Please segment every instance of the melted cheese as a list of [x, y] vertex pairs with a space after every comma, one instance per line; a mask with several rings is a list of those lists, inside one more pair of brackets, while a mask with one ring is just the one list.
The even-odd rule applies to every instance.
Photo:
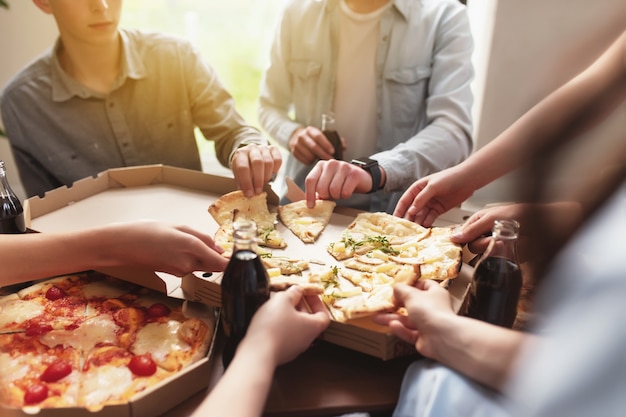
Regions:
[[130, 390], [132, 386], [133, 378], [132, 372], [126, 367], [118, 367], [106, 365], [101, 367], [93, 367], [87, 372], [83, 373], [81, 382], [80, 397], [81, 405], [95, 411], [102, 408], [104, 402], [124, 399], [126, 392]]
[[163, 362], [170, 353], [176, 351], [188, 351], [191, 346], [178, 336], [178, 329], [181, 324], [177, 321], [171, 320], [166, 323], [150, 323], [143, 327], [137, 334], [136, 340], [131, 349], [136, 354], [141, 354], [150, 353], [156, 362]]
[[44, 312], [44, 307], [41, 305], [32, 301], [25, 301], [15, 297], [4, 297], [0, 302], [0, 328], [7, 328], [11, 325], [20, 324], [28, 320], [36, 317], [40, 315]]
[[117, 337], [116, 333], [119, 328], [110, 316], [97, 316], [87, 320], [75, 330], [58, 330], [47, 333], [41, 337], [41, 342], [46, 345], [51, 347], [60, 344], [66, 346], [70, 346], [83, 351], [90, 351], [98, 342], [106, 342], [115, 343]]

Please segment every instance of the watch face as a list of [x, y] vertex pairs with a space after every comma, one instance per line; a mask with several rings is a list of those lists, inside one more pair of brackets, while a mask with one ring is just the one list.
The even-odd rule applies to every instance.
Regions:
[[370, 158], [364, 157], [366, 158], [356, 158], [351, 161], [352, 164], [360, 166], [363, 168], [370, 167], [377, 164], [377, 161]]

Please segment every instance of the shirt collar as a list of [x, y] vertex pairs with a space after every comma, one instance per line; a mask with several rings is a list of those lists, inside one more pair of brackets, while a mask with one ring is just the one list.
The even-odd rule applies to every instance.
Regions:
[[[415, 6], [414, 3], [416, 3], [415, 0], [392, 0], [393, 5], [398, 11], [405, 19], [406, 20], [408, 20], [410, 13], [410, 8]], [[421, 7], [421, 1], [417, 1], [418, 5], [418, 7]]]
[[[75, 96], [82, 98], [96, 97], [101, 98], [102, 94], [96, 93], [84, 86], [66, 73], [64, 69], [62, 68], [58, 58], [58, 52], [63, 46], [59, 37], [50, 52], [51, 57], [51, 73], [52, 95], [53, 101], [58, 102], [66, 101]], [[136, 48], [133, 48], [127, 32], [121, 29], [119, 30], [122, 48], [122, 57], [121, 62], [122, 68], [119, 76], [114, 85], [113, 91], [125, 83], [126, 78], [139, 79], [146, 77], [146, 71], [145, 66]]]

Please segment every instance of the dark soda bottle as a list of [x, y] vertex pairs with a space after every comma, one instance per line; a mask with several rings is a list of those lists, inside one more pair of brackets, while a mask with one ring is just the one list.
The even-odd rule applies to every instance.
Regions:
[[496, 220], [494, 224], [491, 241], [487, 249], [478, 262], [475, 268], [470, 289], [467, 311], [466, 315], [481, 320], [497, 325], [510, 328], [514, 325], [517, 313], [517, 308], [522, 286], [522, 274], [517, 258], [517, 242], [519, 230], [519, 224], [513, 220]]
[[343, 160], [343, 146], [339, 135], [337, 131], [336, 131], [334, 114], [330, 113], [322, 114], [322, 132], [331, 143], [334, 147], [334, 151], [333, 158], [337, 160]]
[[236, 222], [234, 226], [234, 248], [233, 253], [224, 273], [221, 284], [221, 297], [222, 303], [221, 322], [225, 337], [225, 344], [222, 359], [225, 370], [232, 360], [238, 345], [245, 335], [254, 314], [263, 303], [269, 299], [269, 279], [265, 268], [256, 251], [255, 243], [257, 232], [255, 222], [245, 220]]
[[7, 178], [5, 165], [4, 161], [0, 160], [0, 233], [5, 234], [12, 234], [25, 233], [26, 229], [24, 217], [24, 212], [23, 207], [19, 199], [11, 188]]

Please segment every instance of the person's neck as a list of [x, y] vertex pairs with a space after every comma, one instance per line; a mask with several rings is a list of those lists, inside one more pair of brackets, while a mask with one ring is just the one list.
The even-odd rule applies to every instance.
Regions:
[[61, 65], [65, 72], [72, 77], [85, 86], [99, 93], [108, 94], [111, 90], [116, 79], [120, 71], [121, 49], [121, 42], [118, 34], [109, 42], [96, 45], [76, 42], [67, 42], [62, 38], [62, 46], [58, 52], [58, 57]]
[[349, 8], [356, 13], [367, 14], [375, 11], [380, 9], [388, 4], [392, 0], [344, 0]]

